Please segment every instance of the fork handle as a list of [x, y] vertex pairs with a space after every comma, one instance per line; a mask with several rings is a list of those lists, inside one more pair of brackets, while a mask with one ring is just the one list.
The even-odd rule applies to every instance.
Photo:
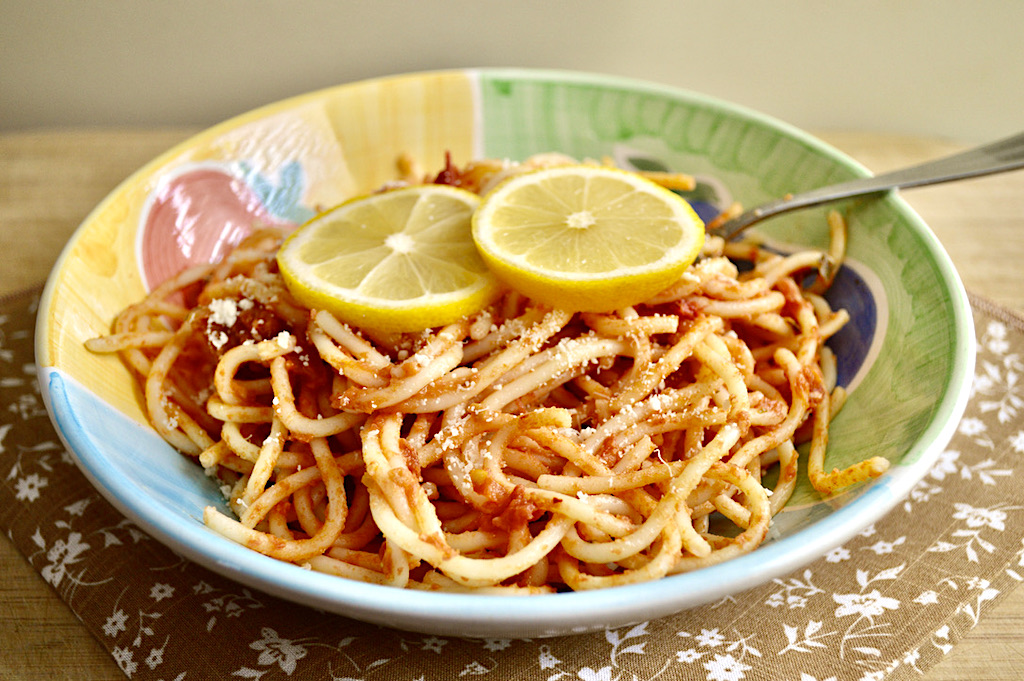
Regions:
[[726, 240], [730, 240], [755, 223], [772, 216], [797, 209], [815, 206], [841, 199], [887, 191], [898, 188], [910, 188], [999, 173], [1024, 167], [1024, 132], [1007, 138], [949, 156], [880, 175], [861, 178], [808, 191], [761, 205], [724, 224], [720, 233]]

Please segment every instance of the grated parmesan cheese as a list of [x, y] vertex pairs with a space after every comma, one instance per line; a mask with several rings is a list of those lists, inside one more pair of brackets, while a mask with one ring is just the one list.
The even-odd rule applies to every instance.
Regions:
[[210, 322], [230, 328], [234, 325], [238, 318], [239, 309], [238, 304], [234, 299], [225, 298], [223, 299], [214, 299], [209, 304], [209, 308], [211, 312], [210, 318]]
[[293, 336], [287, 331], [281, 331], [274, 340], [281, 349], [289, 349], [292, 345], [294, 341]]
[[218, 350], [228, 343], [229, 339], [228, 335], [222, 331], [212, 331], [212, 330], [207, 333], [208, 340], [213, 347]]

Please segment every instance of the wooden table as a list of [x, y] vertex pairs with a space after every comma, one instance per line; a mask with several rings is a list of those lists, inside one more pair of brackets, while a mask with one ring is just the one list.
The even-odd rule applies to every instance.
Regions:
[[[0, 252], [5, 254], [0, 272], [0, 295], [30, 287], [43, 281], [67, 239], [93, 206], [136, 168], [193, 132], [190, 128], [156, 129], [38, 131], [0, 135]], [[1024, 172], [907, 191], [904, 195], [933, 228], [950, 253], [968, 289], [1024, 314], [1024, 277], [1020, 262], [1024, 255]], [[124, 677], [113, 660], [6, 538], [0, 541], [0, 677], [7, 679], [59, 679], [120, 680]], [[939, 664], [924, 674], [924, 681], [1019, 680], [1024, 664], [1024, 589], [1017, 589], [983, 618], [978, 626]], [[955, 151], [959, 146], [936, 140], [851, 133], [821, 133], [824, 138], [877, 173]]]

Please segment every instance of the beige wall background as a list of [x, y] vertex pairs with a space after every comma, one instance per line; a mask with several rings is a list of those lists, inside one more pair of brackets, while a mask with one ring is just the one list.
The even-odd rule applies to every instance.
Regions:
[[1024, 129], [1024, 2], [1013, 0], [868, 0], [842, 3], [813, 0], [695, 2], [660, 0], [393, 1], [180, 0], [176, 2], [149, 0], [0, 0], [0, 132], [63, 126], [207, 125], [276, 99], [343, 82], [403, 72], [466, 66], [513, 66], [573, 69], [640, 78], [703, 92], [755, 108], [805, 128], [923, 134], [967, 142], [987, 140]]

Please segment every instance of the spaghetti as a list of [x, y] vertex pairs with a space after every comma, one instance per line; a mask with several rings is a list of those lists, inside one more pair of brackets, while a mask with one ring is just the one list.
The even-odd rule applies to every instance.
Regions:
[[[276, 228], [255, 231], [223, 261], [184, 271], [117, 316], [110, 335], [87, 341], [92, 352], [118, 353], [139, 381], [151, 424], [173, 447], [194, 458], [222, 483], [232, 515], [210, 506], [203, 516], [210, 529], [266, 555], [340, 577], [400, 587], [506, 593], [530, 593], [611, 587], [709, 566], [753, 550], [765, 539], [771, 518], [785, 506], [798, 479], [798, 444], [810, 441], [807, 476], [822, 495], [882, 473], [888, 462], [874, 457], [841, 472], [823, 470], [829, 420], [840, 408], [846, 393], [835, 385], [834, 357], [823, 343], [847, 321], [846, 312], [832, 310], [821, 295], [842, 259], [845, 224], [832, 213], [833, 249], [781, 256], [749, 243], [733, 244], [709, 237], [702, 257], [670, 288], [643, 304], [602, 315], [542, 307], [512, 291], [473, 317], [420, 334], [386, 335], [348, 327], [324, 311], [305, 309], [292, 301], [273, 260], [285, 234]], [[449, 165], [434, 180], [483, 191], [510, 168], [491, 161], [460, 168]], [[679, 188], [685, 176], [655, 178]], [[407, 161], [406, 175], [419, 176]]]

